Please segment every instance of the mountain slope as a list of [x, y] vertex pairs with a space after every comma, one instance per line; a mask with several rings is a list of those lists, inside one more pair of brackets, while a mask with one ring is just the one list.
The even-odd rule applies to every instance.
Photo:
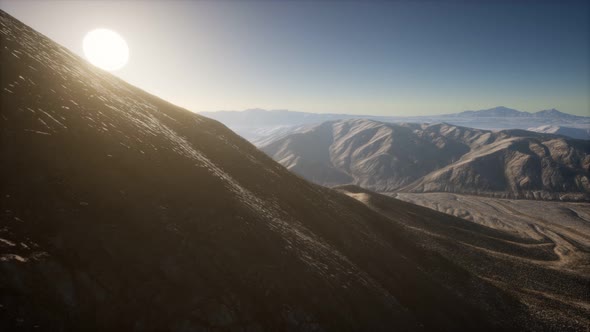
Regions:
[[335, 185], [353, 183], [372, 190], [383, 192], [399, 190], [414, 192], [446, 191], [451, 192], [484, 194], [502, 197], [558, 199], [587, 199], [590, 189], [590, 141], [568, 140], [563, 137], [517, 130], [494, 132], [442, 124], [423, 125], [417, 124], [389, 124], [359, 119], [329, 122], [316, 126], [306, 131], [284, 136], [262, 147], [263, 151], [297, 174], [322, 185]]
[[93, 67], [1, 11], [0, 34], [2, 38], [0, 174], [0, 329], [5, 330], [163, 330], [167, 331], [214, 330], [388, 331], [393, 330], [488, 330], [533, 329], [545, 326], [520, 299], [453, 262], [451, 258], [407, 239], [407, 230], [399, 223], [387, 218], [346, 196], [298, 178], [219, 123], [171, 105]]

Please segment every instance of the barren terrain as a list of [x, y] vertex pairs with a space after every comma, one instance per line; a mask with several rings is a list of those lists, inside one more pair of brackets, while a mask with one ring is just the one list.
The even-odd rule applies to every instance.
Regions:
[[[342, 186], [339, 190], [363, 203], [396, 223], [401, 223], [414, 235], [409, 235], [411, 240], [452, 259], [471, 272], [520, 298], [537, 320], [547, 322], [557, 330], [586, 330], [590, 323], [590, 272], [589, 268], [590, 256], [588, 217], [589, 207], [583, 204], [525, 201], [511, 201], [444, 194], [399, 194], [400, 198], [440, 209], [473, 221], [461, 219], [353, 186]], [[415, 215], [421, 215], [420, 220], [416, 219]]]

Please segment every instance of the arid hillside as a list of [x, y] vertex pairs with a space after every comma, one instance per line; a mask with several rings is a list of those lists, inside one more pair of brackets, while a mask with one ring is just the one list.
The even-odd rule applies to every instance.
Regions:
[[361, 119], [326, 122], [288, 135], [283, 134], [273, 141], [268, 139], [262, 150], [289, 169], [309, 180], [327, 186], [353, 184], [379, 192], [405, 191], [410, 192], [454, 192], [512, 198], [590, 200], [590, 141], [570, 139], [562, 136], [518, 130], [489, 131], [444, 124], [393, 124]]

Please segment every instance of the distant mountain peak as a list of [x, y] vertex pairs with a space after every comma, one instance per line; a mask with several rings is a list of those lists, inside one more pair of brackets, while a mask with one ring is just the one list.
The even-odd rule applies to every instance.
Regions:
[[542, 118], [544, 118], [556, 120], [562, 120], [577, 121], [583, 119], [584, 117], [562, 112], [554, 108], [551, 109], [543, 110], [542, 110], [532, 114], [533, 117]]
[[503, 106], [498, 106], [492, 108], [480, 110], [470, 110], [458, 113], [459, 116], [463, 116], [468, 115], [468, 116], [489, 117], [494, 117], [517, 116], [528, 116], [530, 113], [520, 111]]
[[494, 107], [486, 110], [490, 111], [492, 110], [501, 111], [511, 111], [520, 112], [520, 111], [503, 106], [496, 106], [498, 107]]
[[561, 112], [554, 108], [549, 109], [543, 110], [542, 110], [535, 113], [536, 114], [540, 114], [547, 115], [551, 114], [562, 115], [569, 115], [569, 114]]
[[539, 111], [532, 113], [521, 111], [503, 106], [499, 106], [481, 110], [470, 110], [459, 113], [446, 115], [456, 118], [458, 117], [479, 118], [504, 118], [509, 117], [527, 119], [527, 118], [534, 119], [543, 119], [551, 121], [564, 121], [568, 122], [575, 121], [585, 118], [577, 115], [562, 112], [554, 108]]

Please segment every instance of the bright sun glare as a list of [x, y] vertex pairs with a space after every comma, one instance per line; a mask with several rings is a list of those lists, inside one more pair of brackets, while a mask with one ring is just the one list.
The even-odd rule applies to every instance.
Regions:
[[96, 29], [87, 33], [83, 41], [83, 50], [86, 57], [93, 65], [108, 71], [115, 71], [121, 69], [127, 64], [129, 56], [129, 49], [124, 39], [117, 33], [108, 29]]

